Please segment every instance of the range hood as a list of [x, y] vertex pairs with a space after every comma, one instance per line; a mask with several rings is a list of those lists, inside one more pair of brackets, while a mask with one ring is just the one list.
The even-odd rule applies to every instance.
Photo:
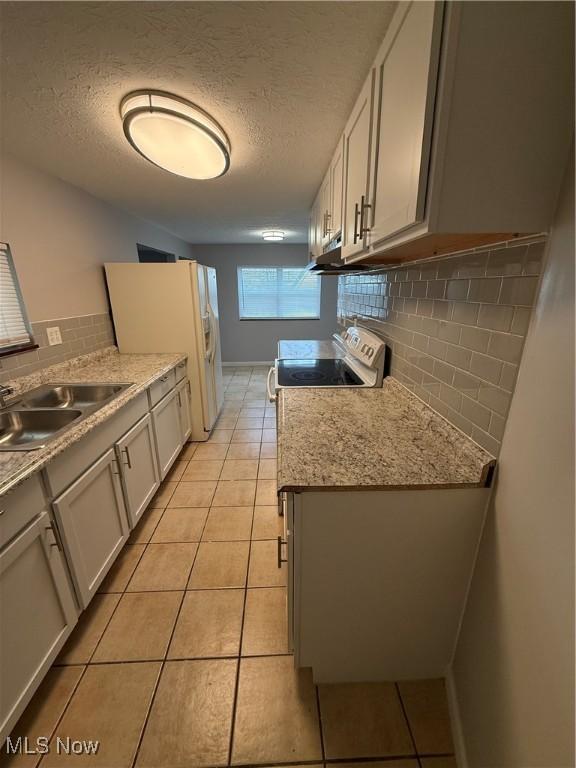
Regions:
[[309, 262], [308, 271], [320, 275], [337, 275], [357, 273], [371, 269], [368, 265], [354, 264], [347, 264], [342, 261], [340, 247], [336, 247], [326, 252], [321, 254]]

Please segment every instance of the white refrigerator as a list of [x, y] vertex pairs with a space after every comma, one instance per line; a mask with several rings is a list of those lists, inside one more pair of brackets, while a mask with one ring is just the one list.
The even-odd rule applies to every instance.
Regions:
[[192, 261], [181, 261], [174, 263], [106, 263], [105, 270], [118, 347], [121, 353], [181, 352], [188, 355], [188, 375], [191, 385], [192, 441], [203, 441], [209, 437], [223, 404], [223, 389], [216, 274], [215, 270]]

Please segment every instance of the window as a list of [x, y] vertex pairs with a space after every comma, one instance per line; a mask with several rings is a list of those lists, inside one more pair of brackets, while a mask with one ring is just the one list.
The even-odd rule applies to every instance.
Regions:
[[21, 350], [33, 345], [30, 329], [11, 255], [9, 245], [0, 242], [0, 355]]
[[240, 319], [248, 320], [269, 319], [320, 319], [321, 280], [319, 276], [309, 272], [306, 268], [286, 267], [238, 267], [238, 290]]

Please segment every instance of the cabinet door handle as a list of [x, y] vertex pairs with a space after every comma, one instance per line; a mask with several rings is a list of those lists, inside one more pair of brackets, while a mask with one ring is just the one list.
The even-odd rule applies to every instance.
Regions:
[[189, 380], [187, 386], [187, 387], [190, 398], [192, 394], [191, 391], [191, 385]]
[[365, 197], [363, 194], [361, 198], [360, 215], [360, 229], [359, 238], [362, 239], [366, 233], [370, 232], [370, 228], [364, 225], [364, 214], [365, 210], [370, 209], [371, 205], [365, 202]]
[[359, 203], [355, 203], [354, 226], [354, 233], [353, 244], [356, 244], [359, 238], [358, 229], [358, 220], [360, 216], [360, 210], [358, 204]]
[[287, 543], [283, 541], [281, 536], [277, 536], [277, 562], [278, 568], [281, 568], [283, 563], [287, 562], [287, 559], [282, 559], [282, 545]]
[[52, 541], [48, 542], [50, 547], [52, 548], [56, 547], [57, 549], [61, 549], [58, 536], [55, 529], [51, 523], [45, 527], [45, 531], [52, 535]]
[[160, 377], [160, 382], [164, 383], [168, 380], [168, 376], [167, 375]]
[[131, 458], [130, 459], [129, 449], [127, 445], [123, 450], [125, 452], [126, 460], [125, 465], [130, 469], [132, 469]]

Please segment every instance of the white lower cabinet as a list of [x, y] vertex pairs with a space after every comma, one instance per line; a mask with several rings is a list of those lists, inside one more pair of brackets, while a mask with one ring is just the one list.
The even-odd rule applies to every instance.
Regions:
[[180, 413], [177, 390], [174, 390], [152, 409], [152, 419], [156, 441], [157, 455], [161, 480], [164, 478], [178, 455], [182, 447]]
[[151, 416], [148, 414], [142, 419], [127, 433], [116, 444], [117, 457], [122, 467], [122, 483], [126, 507], [131, 527], [134, 527], [137, 523], [160, 484], [160, 478], [156, 453]]
[[186, 443], [191, 434], [192, 428], [190, 402], [190, 384], [186, 379], [178, 386], [177, 391], [178, 402], [180, 411], [180, 420], [181, 440], [182, 446]]
[[0, 672], [1, 682], [0, 705], [0, 745], [8, 734], [77, 622], [77, 611], [59, 547], [47, 512], [43, 512], [0, 553]]
[[291, 626], [296, 666], [312, 668], [314, 680], [320, 683], [403, 680], [442, 677], [450, 666], [491, 489], [481, 488], [454, 489], [345, 492], [304, 492], [287, 494], [285, 510], [288, 568], [289, 621]]
[[119, 469], [114, 449], [111, 448], [88, 470], [61, 495], [53, 503], [59, 528], [63, 538], [69, 564], [83, 608], [87, 606], [127, 539], [129, 530], [120, 482]]

